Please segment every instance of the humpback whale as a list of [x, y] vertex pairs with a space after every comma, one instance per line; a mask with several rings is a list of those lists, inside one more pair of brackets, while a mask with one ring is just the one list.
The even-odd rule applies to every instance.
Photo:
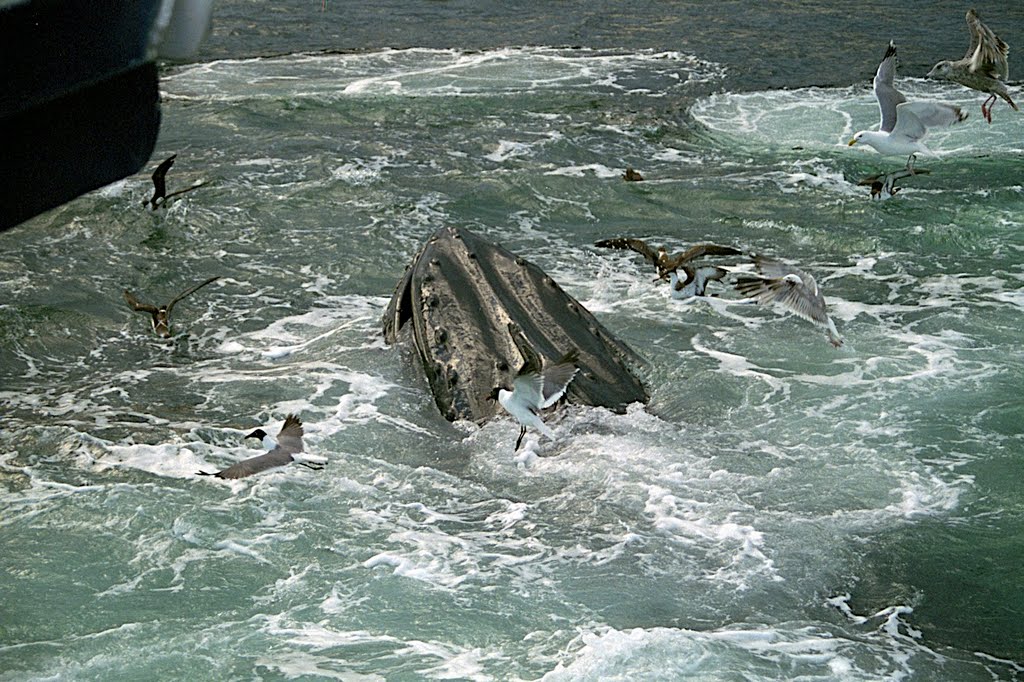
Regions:
[[621, 413], [633, 402], [647, 403], [649, 397], [642, 383], [626, 365], [641, 362], [639, 356], [602, 326], [593, 315], [537, 266], [463, 227], [443, 227], [434, 233], [407, 267], [382, 318], [385, 343], [394, 344], [407, 324], [439, 411], [447, 420], [466, 419], [482, 423], [495, 416], [496, 402], [488, 399], [494, 387], [512, 385], [516, 372], [528, 359], [508, 328], [511, 321], [540, 357], [557, 359], [568, 349], [577, 349], [579, 370], [567, 391], [568, 400], [579, 404], [603, 406]]

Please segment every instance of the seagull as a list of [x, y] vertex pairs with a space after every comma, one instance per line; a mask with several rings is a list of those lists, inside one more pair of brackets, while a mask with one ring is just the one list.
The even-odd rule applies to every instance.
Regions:
[[764, 304], [776, 303], [805, 319], [826, 328], [829, 342], [836, 348], [842, 346], [843, 342], [833, 322], [826, 311], [824, 298], [812, 276], [793, 266], [758, 256], [754, 256], [755, 266], [762, 277], [748, 276], [738, 277], [735, 285], [740, 294]]
[[958, 106], [941, 103], [920, 101], [907, 103], [905, 96], [893, 87], [897, 56], [896, 45], [890, 41], [886, 52], [878, 67], [873, 83], [881, 115], [879, 131], [858, 131], [848, 143], [849, 147], [859, 142], [869, 145], [882, 155], [908, 155], [907, 169], [912, 170], [914, 157], [918, 153], [932, 157], [937, 156], [921, 142], [929, 127], [949, 126], [963, 121], [968, 117]]
[[926, 169], [903, 169], [890, 173], [873, 175], [863, 179], [858, 182], [858, 186], [870, 186], [871, 196], [872, 200], [886, 200], [891, 198], [902, 189], [896, 186], [896, 181], [908, 177], [916, 175], [925, 175], [931, 172]]
[[956, 61], [946, 60], [938, 62], [926, 76], [932, 78], [943, 78], [990, 95], [981, 106], [983, 117], [991, 124], [991, 110], [998, 96], [1002, 98], [1015, 110], [1019, 111], [1019, 107], [1011, 99], [1004, 83], [1008, 78], [1008, 45], [984, 24], [974, 9], [969, 9], [965, 15], [971, 41], [965, 57]]
[[154, 193], [150, 200], [143, 202], [144, 206], [149, 205], [153, 211], [161, 204], [166, 205], [171, 198], [185, 193], [201, 187], [205, 183], [201, 182], [185, 189], [176, 191], [169, 194], [166, 193], [166, 175], [168, 171], [173, 165], [177, 155], [173, 154], [159, 164], [152, 174], [152, 179], [154, 187]]
[[569, 384], [579, 370], [576, 364], [579, 358], [578, 350], [572, 349], [555, 363], [543, 367], [539, 356], [527, 352], [525, 361], [513, 381], [512, 391], [500, 386], [494, 388], [488, 398], [495, 400], [520, 423], [521, 429], [514, 450], [518, 450], [526, 433], [526, 426], [532, 426], [550, 439], [555, 440], [554, 432], [545, 425], [540, 415], [540, 411], [553, 405], [564, 395]]
[[675, 299], [689, 299], [699, 296], [705, 296], [705, 291], [708, 281], [719, 281], [729, 273], [725, 269], [715, 266], [707, 266], [695, 268], [685, 263], [682, 268], [687, 277], [681, 281], [676, 270], [670, 271], [670, 296]]
[[139, 302], [126, 288], [123, 292], [124, 298], [130, 307], [137, 312], [145, 312], [151, 314], [154, 331], [163, 338], [171, 337], [170, 326], [170, 317], [172, 309], [177, 302], [204, 286], [211, 283], [220, 277], [214, 276], [186, 290], [175, 297], [165, 306], [159, 307]]
[[632, 250], [644, 256], [645, 260], [656, 267], [658, 271], [658, 280], [665, 280], [670, 279], [670, 275], [684, 264], [706, 255], [735, 255], [743, 253], [737, 248], [707, 243], [698, 244], [682, 252], [669, 256], [664, 246], [654, 250], [643, 240], [635, 238], [612, 238], [595, 242], [596, 246], [605, 248], [624, 249]]
[[[250, 476], [268, 469], [285, 465], [296, 460], [292, 455], [303, 452], [302, 437], [304, 433], [302, 423], [298, 416], [289, 413], [285, 419], [282, 427], [277, 436], [276, 440], [262, 429], [256, 429], [244, 438], [257, 438], [268, 451], [264, 454], [243, 460], [218, 472], [210, 472], [198, 471], [197, 475], [214, 476], [223, 479], [238, 479]], [[320, 470], [324, 468], [324, 464], [312, 464], [305, 462], [297, 462], [313, 470]]]

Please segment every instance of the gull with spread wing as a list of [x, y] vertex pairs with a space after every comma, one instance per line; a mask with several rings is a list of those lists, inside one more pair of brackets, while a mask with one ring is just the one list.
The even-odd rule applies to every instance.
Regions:
[[873, 84], [880, 111], [880, 123], [878, 131], [858, 131], [847, 144], [851, 146], [860, 143], [870, 146], [883, 155], [894, 155], [907, 156], [907, 169], [913, 170], [914, 155], [919, 154], [933, 157], [937, 156], [921, 142], [929, 128], [949, 126], [961, 122], [968, 117], [959, 107], [949, 104], [924, 101], [909, 102], [893, 85], [897, 56], [895, 44], [890, 41], [886, 52], [877, 69]]
[[597, 247], [631, 250], [643, 256], [645, 260], [656, 268], [658, 272], [658, 280], [666, 280], [671, 278], [672, 273], [687, 263], [707, 255], [735, 255], [743, 253], [737, 248], [707, 243], [697, 244], [684, 251], [669, 256], [665, 246], [660, 246], [656, 250], [647, 244], [644, 240], [636, 238], [612, 238], [594, 242]]
[[990, 95], [981, 106], [983, 117], [991, 124], [991, 110], [998, 96], [1002, 98], [1015, 110], [1019, 111], [1019, 107], [1013, 102], [1008, 92], [1004, 81], [1008, 79], [1008, 45], [983, 23], [975, 10], [970, 8], [965, 16], [971, 41], [965, 57], [957, 61], [947, 60], [938, 62], [926, 76], [933, 78], [943, 78]]
[[550, 439], [554, 439], [554, 433], [543, 421], [540, 415], [540, 411], [553, 405], [564, 395], [570, 382], [579, 370], [577, 364], [580, 355], [574, 348], [553, 364], [543, 366], [539, 357], [534, 353], [528, 353], [523, 364], [513, 381], [511, 390], [501, 386], [495, 387], [488, 398], [495, 400], [520, 423], [521, 429], [514, 450], [518, 450], [526, 433], [527, 426], [531, 426]]
[[184, 189], [167, 194], [166, 189], [166, 174], [174, 164], [177, 154], [173, 154], [159, 164], [152, 174], [151, 177], [154, 187], [154, 193], [152, 197], [143, 203], [144, 206], [148, 205], [154, 211], [161, 205], [166, 205], [171, 198], [191, 191], [204, 185], [205, 183], [201, 182]]
[[123, 292], [124, 297], [129, 306], [135, 311], [149, 313], [152, 317], [152, 325], [155, 332], [162, 337], [167, 338], [171, 337], [170, 324], [170, 318], [173, 308], [177, 302], [190, 295], [199, 289], [217, 280], [220, 276], [214, 276], [180, 293], [164, 306], [156, 306], [140, 302], [127, 288]]
[[[282, 466], [295, 461], [295, 455], [303, 452], [302, 438], [304, 434], [302, 423], [297, 415], [289, 414], [285, 419], [282, 427], [275, 439], [262, 429], [256, 429], [245, 438], [257, 438], [268, 451], [264, 454], [243, 460], [218, 472], [210, 472], [198, 471], [198, 475], [213, 476], [223, 479], [238, 479], [250, 476], [268, 469]], [[314, 470], [324, 469], [324, 464], [313, 464], [299, 461], [301, 465]]]
[[824, 298], [814, 278], [797, 267], [755, 255], [754, 262], [761, 277], [749, 276], [738, 277], [735, 286], [742, 295], [763, 304], [776, 304], [790, 311], [798, 316], [826, 329], [829, 342], [838, 349], [843, 343], [834, 323], [827, 313]]

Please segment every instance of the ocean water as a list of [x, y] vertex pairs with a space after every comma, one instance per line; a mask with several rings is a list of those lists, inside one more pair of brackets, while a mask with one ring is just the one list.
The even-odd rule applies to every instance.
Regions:
[[[469, 5], [390, 3], [379, 13], [330, 1], [323, 3], [227, 3], [218, 9], [216, 30], [195, 62], [163, 68], [164, 123], [153, 163], [177, 152], [169, 189], [207, 183], [156, 214], [141, 208], [152, 191], [147, 170], [0, 235], [0, 679], [1007, 680], [1024, 678], [1024, 496], [1021, 492], [1024, 358], [1020, 349], [1024, 283], [1024, 117], [998, 103], [991, 126], [980, 119], [980, 95], [919, 78], [932, 58], [902, 47], [918, 42], [957, 57], [963, 48], [962, 7], [898, 7], [896, 32], [840, 44], [835, 10], [782, 2], [776, 15], [800, 66], [788, 72], [771, 62], [787, 46], [765, 39], [773, 16], [752, 2], [707, 9], [681, 3], [608, 13], [610, 5], [566, 5], [559, 16], [534, 12], [501, 34], [516, 12], [477, 6], [491, 22], [459, 21]], [[407, 263], [432, 231], [444, 225], [467, 226], [541, 266], [647, 361], [638, 368], [653, 398], [623, 414], [570, 404], [548, 418], [557, 440], [528, 435], [523, 451], [512, 452], [519, 426], [504, 417], [480, 426], [443, 421], [409, 349], [384, 345], [380, 317]], [[640, 236], [673, 249], [711, 240], [796, 262], [818, 279], [845, 345], [833, 350], [820, 329], [774, 310], [740, 303], [727, 284], [704, 302], [674, 302], [637, 257], [591, 246], [613, 236]], [[889, 202], [873, 202], [856, 180], [903, 163], [844, 143], [878, 121], [869, 80], [889, 36], [907, 53], [898, 86], [910, 97], [953, 101], [972, 113], [966, 124], [927, 136], [936, 157]], [[258, 425], [276, 430], [291, 411], [305, 421], [307, 449], [330, 462], [323, 472], [290, 466], [232, 483], [195, 475], [255, 454], [242, 437]], [[157, 303], [214, 274], [221, 278], [177, 305], [168, 342], [123, 303], [122, 289]], [[856, 74], [826, 66], [819, 80], [794, 24], [857, 65]], [[979, 7], [1004, 39], [1024, 35], [1021, 11]], [[694, 28], [702, 17], [741, 43], [724, 46]], [[857, 35], [881, 21], [882, 7], [867, 7]], [[742, 65], [736, 56], [764, 44], [764, 58]], [[644, 183], [622, 181], [627, 165], [643, 173]]]

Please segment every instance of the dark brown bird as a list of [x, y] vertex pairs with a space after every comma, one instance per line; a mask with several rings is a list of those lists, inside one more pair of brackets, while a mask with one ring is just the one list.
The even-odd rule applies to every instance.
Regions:
[[644, 240], [634, 238], [614, 238], [597, 241], [595, 245], [603, 248], [626, 249], [634, 251], [642, 255], [646, 261], [656, 267], [659, 280], [668, 280], [671, 274], [684, 264], [706, 255], [735, 255], [742, 254], [741, 250], [731, 247], [707, 243], [698, 244], [684, 251], [670, 256], [663, 245], [654, 251]]
[[911, 176], [929, 174], [930, 170], [916, 168], [914, 169], [901, 169], [894, 172], [873, 175], [858, 181], [858, 186], [869, 186], [872, 200], [887, 200], [896, 195], [902, 188], [896, 186], [897, 181]]
[[170, 324], [170, 316], [174, 306], [177, 302], [193, 293], [200, 288], [217, 280], [220, 276], [214, 276], [184, 291], [172, 299], [168, 304], [160, 307], [140, 302], [126, 288], [123, 293], [125, 300], [131, 308], [137, 312], [146, 312], [152, 316], [152, 325], [155, 332], [163, 338], [171, 337]]
[[201, 182], [184, 189], [173, 192], [169, 194], [166, 193], [166, 174], [173, 165], [176, 158], [176, 153], [172, 155], [159, 164], [152, 174], [152, 179], [154, 187], [154, 193], [150, 200], [144, 202], [144, 206], [149, 205], [151, 210], [155, 210], [161, 205], [166, 205], [171, 198], [180, 195], [198, 188], [206, 184]]

